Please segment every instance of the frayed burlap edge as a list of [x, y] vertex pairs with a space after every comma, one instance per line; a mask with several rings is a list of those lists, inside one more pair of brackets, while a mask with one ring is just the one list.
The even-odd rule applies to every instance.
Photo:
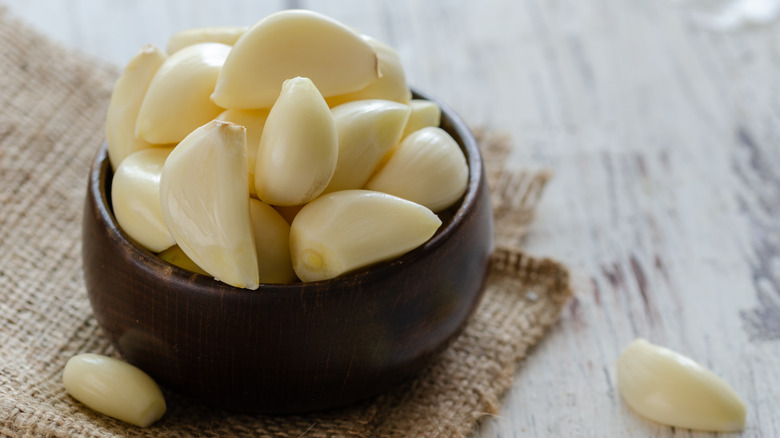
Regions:
[[80, 234], [81, 211], [89, 162], [102, 141], [105, 109], [117, 70], [83, 54], [61, 47], [12, 18], [0, 6], [0, 200], [4, 208], [0, 220], [0, 295], [0, 420], [0, 436], [21, 437], [133, 436], [402, 437], [464, 436], [485, 416], [498, 413], [501, 396], [511, 385], [521, 360], [555, 320], [570, 294], [567, 270], [554, 261], [528, 257], [518, 250], [550, 174], [502, 167], [510, 148], [507, 138], [480, 131], [479, 141], [485, 157], [495, 212], [497, 245], [484, 298], [463, 333], [417, 378], [378, 398], [345, 409], [309, 415], [287, 416], [259, 416], [209, 409], [167, 392], [168, 414], [149, 429], [136, 428], [92, 412], [70, 398], [61, 386], [61, 371], [67, 358], [79, 352], [95, 352], [116, 356], [92, 316], [81, 279]]

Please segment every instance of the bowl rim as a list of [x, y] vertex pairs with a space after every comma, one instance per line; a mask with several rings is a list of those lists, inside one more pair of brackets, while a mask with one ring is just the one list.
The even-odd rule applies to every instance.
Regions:
[[474, 135], [460, 116], [447, 104], [430, 94], [411, 87], [413, 99], [422, 99], [436, 103], [441, 109], [441, 128], [451, 133], [463, 152], [469, 169], [466, 191], [460, 200], [460, 204], [452, 215], [426, 243], [394, 259], [355, 270], [331, 279], [287, 284], [260, 283], [258, 289], [253, 290], [234, 287], [216, 280], [212, 277], [190, 271], [162, 260], [154, 253], [142, 247], [121, 229], [112, 211], [108, 178], [113, 175], [109, 162], [106, 142], [99, 148], [90, 170], [90, 196], [99, 223], [106, 225], [111, 241], [126, 249], [127, 257], [133, 257], [143, 269], [149, 271], [154, 275], [164, 274], [168, 282], [185, 284], [190, 291], [195, 289], [204, 293], [253, 294], [286, 293], [309, 290], [321, 293], [325, 290], [341, 290], [340, 284], [346, 286], [359, 282], [377, 280], [389, 274], [390, 270], [398, 270], [404, 265], [419, 262], [455, 235], [470, 213], [476, 209], [481, 186], [485, 184], [483, 159]]

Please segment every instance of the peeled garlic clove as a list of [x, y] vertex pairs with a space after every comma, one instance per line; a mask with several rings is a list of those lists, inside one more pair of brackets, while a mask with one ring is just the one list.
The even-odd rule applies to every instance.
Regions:
[[261, 20], [245, 32], [236, 42], [221, 72], [212, 97], [213, 101], [222, 107], [246, 109], [271, 107], [279, 95], [282, 84], [286, 79], [301, 76], [310, 78], [324, 96], [330, 96], [359, 90], [378, 77], [377, 66], [377, 56], [372, 47], [355, 32], [338, 22], [324, 15], [309, 10], [286, 10], [272, 14]]
[[431, 237], [441, 224], [440, 219], [428, 209], [422, 206], [388, 194], [363, 190], [345, 190], [324, 195], [305, 205], [295, 217], [291, 226], [290, 247], [295, 272], [302, 281], [313, 281], [329, 279], [352, 270], [397, 257], [421, 245]]
[[161, 66], [152, 80], [140, 108], [136, 124], [136, 136], [149, 142], [158, 144], [177, 143], [195, 129], [216, 117], [222, 110], [210, 100], [219, 72], [231, 48], [227, 45], [216, 43], [202, 43], [186, 47], [170, 56]]
[[642, 338], [635, 340], [626, 348], [617, 361], [617, 379], [620, 392], [628, 404], [640, 414], [654, 421], [676, 427], [713, 431], [733, 432], [744, 428], [746, 412], [744, 404], [732, 388], [722, 379], [701, 365], [687, 357], [665, 348], [651, 344]]
[[465, 192], [468, 176], [468, 167], [462, 151], [453, 138], [445, 131], [436, 127], [427, 127], [413, 133], [404, 139], [384, 166], [366, 183], [366, 189], [384, 192], [421, 204], [436, 212], [449, 207]]
[[190, 259], [178, 245], [173, 245], [173, 246], [157, 254], [159, 258], [169, 263], [187, 270], [204, 275], [210, 275], [202, 269]]
[[184, 48], [195, 44], [209, 42], [220, 43], [232, 46], [241, 35], [246, 31], [247, 27], [243, 26], [215, 26], [209, 27], [186, 29], [173, 34], [169, 39], [167, 46], [167, 53], [172, 54]]
[[147, 90], [155, 74], [166, 59], [166, 55], [153, 45], [146, 45], [129, 61], [115, 85], [112, 93], [107, 112], [106, 129], [106, 135], [108, 147], [108, 153], [112, 169], [116, 170], [123, 159], [134, 152], [151, 147], [150, 143], [135, 136], [135, 127], [138, 113]]
[[289, 244], [290, 225], [274, 208], [256, 199], [250, 199], [250, 215], [257, 254], [260, 283], [267, 283], [286, 284], [295, 282], [296, 278], [292, 265]]
[[166, 404], [162, 393], [154, 380], [141, 370], [129, 364], [110, 357], [94, 354], [85, 353], [71, 357], [66, 363], [62, 378], [65, 389], [74, 398], [90, 408], [103, 414], [140, 427], [147, 427], [162, 417], [166, 410]]
[[441, 108], [435, 103], [427, 100], [419, 99], [413, 99], [409, 104], [411, 112], [401, 138], [403, 138], [416, 131], [426, 127], [439, 127], [441, 119]]
[[364, 40], [369, 43], [376, 53], [378, 61], [379, 77], [370, 82], [366, 87], [354, 92], [330, 97], [325, 100], [332, 107], [348, 102], [367, 99], [383, 99], [395, 101], [401, 103], [409, 103], [411, 99], [411, 92], [408, 86], [405, 73], [398, 53], [391, 47], [369, 36], [361, 35]]
[[164, 163], [171, 152], [173, 148], [151, 148], [136, 152], [124, 159], [117, 169], [112, 181], [111, 189], [112, 203], [114, 214], [121, 228], [125, 232], [143, 247], [153, 252], [159, 252], [176, 244], [164, 220], [160, 203], [160, 177]]
[[402, 131], [410, 111], [407, 105], [391, 101], [375, 99], [350, 102], [333, 108], [332, 112], [338, 136], [338, 159], [334, 175], [324, 193], [347, 189], [358, 189], [363, 187], [380, 162], [400, 140]]
[[315, 86], [308, 78], [297, 77], [284, 82], [281, 94], [268, 115], [258, 148], [255, 175], [255, 185], [258, 198], [268, 204], [286, 206], [298, 205], [307, 202], [320, 194], [328, 184], [335, 170], [338, 156], [338, 140], [334, 121], [330, 110]]
[[249, 214], [249, 195], [247, 187], [245, 128], [228, 122], [212, 121], [194, 131], [178, 144], [166, 161], [161, 174], [160, 189], [163, 216], [177, 244], [200, 267], [218, 280], [233, 286], [256, 290], [260, 282]]
[[247, 166], [249, 190], [251, 195], [256, 195], [254, 172], [255, 174], [257, 150], [263, 130], [268, 114], [268, 110], [244, 110], [230, 109], [223, 112], [216, 117], [217, 120], [227, 121], [246, 127], [247, 151]]

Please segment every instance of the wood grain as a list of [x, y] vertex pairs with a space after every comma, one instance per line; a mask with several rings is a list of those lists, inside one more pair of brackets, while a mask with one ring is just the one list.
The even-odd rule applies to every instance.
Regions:
[[615, 385], [614, 360], [636, 335], [678, 350], [705, 364], [732, 384], [749, 407], [744, 437], [780, 437], [780, 219], [780, 50], [780, 28], [777, 23], [719, 33], [696, 26], [688, 3], [668, 0], [555, 0], [415, 2], [408, 0], [314, 2], [304, 1], [237, 2], [122, 0], [107, 2], [36, 0], [12, 0], [11, 10], [62, 42], [121, 65], [145, 42], [164, 45], [169, 33], [182, 28], [212, 24], [246, 24], [281, 7], [310, 7], [331, 15], [397, 47], [412, 84], [442, 98], [474, 126], [505, 132], [515, 140], [510, 165], [549, 168], [553, 173], [525, 246], [530, 254], [557, 258], [572, 268], [576, 294], [556, 328], [523, 365], [500, 416], [482, 425], [479, 436], [712, 436], [653, 424], [637, 416], [624, 404]]

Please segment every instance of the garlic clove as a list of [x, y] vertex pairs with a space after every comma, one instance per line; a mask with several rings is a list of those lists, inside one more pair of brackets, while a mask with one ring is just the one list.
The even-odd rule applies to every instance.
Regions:
[[167, 53], [172, 54], [184, 48], [195, 44], [209, 42], [220, 43], [232, 46], [241, 35], [247, 30], [247, 26], [211, 26], [213, 27], [194, 28], [182, 30], [172, 35], [169, 39], [167, 46]]
[[297, 279], [292, 266], [289, 244], [290, 225], [274, 208], [256, 199], [250, 199], [250, 215], [258, 262], [259, 280], [262, 283], [286, 284], [295, 282]]
[[744, 429], [746, 410], [744, 404], [734, 390], [722, 379], [706, 368], [689, 358], [671, 350], [650, 343], [639, 337], [628, 346], [617, 360], [617, 381], [622, 396], [631, 407], [640, 414], [654, 421], [671, 426], [701, 430], [730, 432]]
[[[258, 264], [259, 283], [269, 283], [286, 284], [295, 282], [297, 278], [293, 270], [289, 246], [289, 239], [290, 225], [274, 208], [256, 199], [249, 199], [249, 211]], [[190, 271], [205, 275], [209, 275], [190, 259], [177, 244], [157, 254], [161, 259]]]
[[135, 127], [138, 113], [147, 90], [155, 74], [166, 59], [166, 55], [156, 47], [152, 45], [146, 45], [129, 61], [115, 85], [108, 106], [106, 124], [106, 135], [108, 147], [108, 153], [112, 169], [116, 170], [123, 159], [134, 152], [154, 146], [148, 142], [135, 136]]
[[246, 110], [228, 109], [217, 116], [216, 120], [228, 121], [246, 127], [247, 151], [247, 164], [248, 180], [250, 195], [256, 195], [254, 174], [256, 166], [257, 151], [262, 133], [268, 114], [268, 110]]
[[426, 127], [439, 127], [441, 119], [441, 108], [435, 103], [427, 100], [419, 99], [413, 99], [409, 104], [411, 112], [401, 138], [403, 138], [416, 131]]
[[236, 42], [220, 74], [212, 98], [215, 103], [226, 108], [251, 109], [271, 107], [279, 95], [284, 81], [297, 76], [303, 76], [311, 79], [323, 95], [328, 96], [347, 93], [363, 88], [378, 76], [377, 56], [372, 47], [355, 32], [327, 16], [309, 10], [285, 10], [267, 16], [246, 31]]
[[147, 427], [162, 417], [166, 411], [166, 404], [161, 390], [151, 377], [139, 369], [125, 362], [109, 357], [96, 354], [84, 353], [70, 358], [65, 365], [62, 378], [65, 389], [74, 398], [90, 408], [103, 414], [140, 427]]
[[249, 213], [249, 195], [247, 186], [245, 128], [228, 122], [212, 121], [195, 130], [177, 145], [166, 161], [161, 174], [160, 191], [163, 216], [176, 242], [192, 261], [218, 280], [233, 286], [256, 290], [259, 284], [257, 260]]
[[409, 115], [410, 109], [407, 105], [387, 100], [372, 99], [349, 102], [331, 109], [338, 136], [338, 160], [334, 174], [324, 193], [348, 189], [358, 189], [363, 187], [380, 162], [400, 140], [403, 128]]
[[210, 275], [201, 268], [187, 256], [181, 248], [177, 245], [174, 245], [157, 254], [159, 258], [169, 263], [192, 272], [204, 275]]
[[332, 107], [351, 101], [370, 99], [383, 99], [408, 104], [412, 97], [411, 92], [408, 86], [405, 73], [398, 53], [390, 46], [367, 35], [360, 35], [377, 53], [378, 67], [380, 75], [363, 88], [357, 91], [326, 98], [327, 103]]
[[213, 119], [223, 111], [209, 99], [220, 70], [231, 48], [227, 45], [218, 43], [202, 43], [183, 48], [166, 59], [152, 80], [140, 108], [136, 124], [136, 136], [152, 143], [158, 144], [177, 143], [195, 129]]
[[330, 110], [312, 81], [307, 78], [297, 77], [285, 81], [280, 96], [270, 111], [263, 130], [257, 153], [255, 173], [255, 186], [258, 199], [272, 205], [290, 206], [302, 204], [318, 196], [328, 184], [335, 170], [338, 157], [338, 139], [334, 121]]
[[301, 281], [315, 281], [329, 279], [350, 271], [399, 256], [421, 245], [431, 237], [441, 224], [441, 220], [430, 210], [420, 205], [388, 194], [363, 190], [345, 190], [324, 195], [305, 205], [295, 217], [291, 226], [290, 239], [291, 254], [295, 271]]
[[365, 186], [366, 189], [384, 192], [421, 204], [436, 212], [443, 210], [453, 204], [465, 192], [468, 178], [468, 166], [463, 153], [455, 140], [445, 131], [437, 127], [427, 127], [408, 135], [393, 152], [386, 164], [372, 176]]
[[160, 202], [160, 178], [163, 166], [173, 148], [149, 148], [134, 153], [125, 158], [119, 166], [114, 175], [111, 186], [112, 205], [114, 214], [122, 230], [143, 247], [153, 252], [159, 252], [176, 244], [164, 220]]

